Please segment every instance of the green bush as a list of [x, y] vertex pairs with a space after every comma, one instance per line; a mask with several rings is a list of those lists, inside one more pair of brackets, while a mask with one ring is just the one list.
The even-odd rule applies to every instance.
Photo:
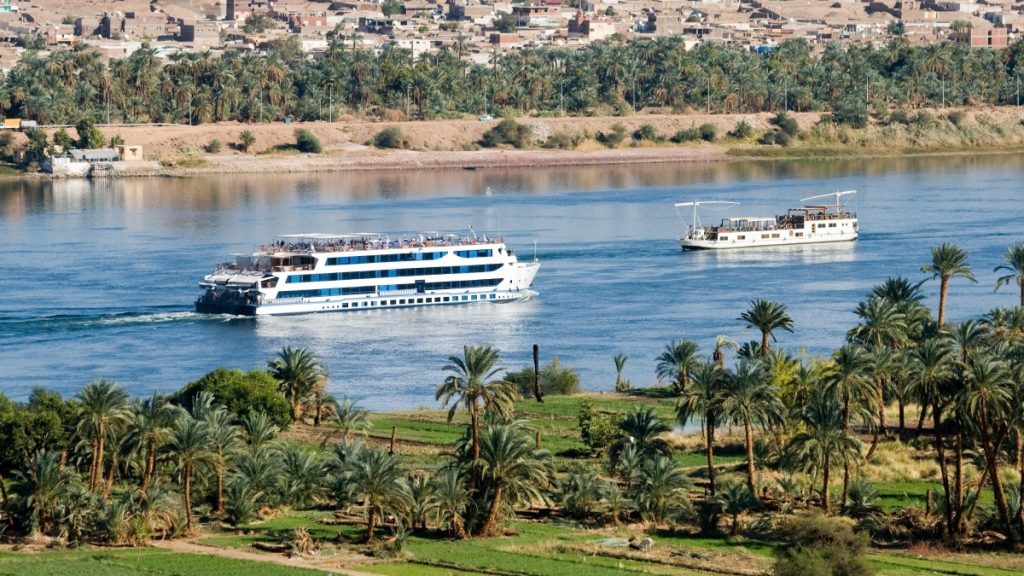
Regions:
[[648, 123], [645, 123], [632, 133], [633, 139], [639, 141], [648, 141], [657, 142], [664, 141], [665, 137], [658, 133], [654, 126]]
[[598, 132], [596, 139], [601, 143], [604, 144], [610, 148], [614, 147], [621, 143], [626, 137], [626, 128], [622, 125], [617, 123], [612, 126], [610, 133]]
[[219, 139], [214, 138], [207, 144], [206, 148], [206, 152], [215, 154], [221, 151], [222, 145]]
[[832, 119], [836, 124], [844, 125], [858, 129], [863, 128], [867, 126], [869, 117], [867, 108], [862, 98], [858, 95], [843, 97], [833, 104]]
[[80, 149], [93, 149], [102, 148], [107, 145], [107, 140], [95, 125], [92, 120], [86, 119], [82, 119], [76, 125], [76, 129], [79, 139], [76, 146]]
[[799, 132], [799, 127], [796, 120], [790, 116], [784, 111], [782, 111], [772, 118], [771, 123], [780, 129], [780, 131], [791, 137], [796, 137]]
[[245, 130], [240, 133], [239, 138], [239, 146], [242, 151], [247, 153], [256, 141], [255, 137], [253, 133], [249, 130]]
[[745, 120], [741, 120], [737, 122], [732, 131], [728, 133], [729, 136], [736, 139], [748, 139], [753, 133], [753, 128], [751, 124]]
[[313, 134], [307, 130], [303, 129], [298, 129], [295, 131], [296, 143], [298, 150], [304, 153], [318, 153], [322, 152], [322, 147], [318, 138]]
[[772, 145], [776, 144], [776, 135], [780, 132], [776, 131], [770, 130], [762, 134], [760, 138], [758, 139], [758, 143], [762, 145]]
[[705, 123], [698, 127], [698, 129], [701, 139], [707, 142], [713, 142], [717, 137], [717, 129], [715, 125], [711, 123]]
[[963, 128], [966, 120], [966, 113], [962, 111], [953, 111], [946, 116], [950, 123], [951, 123], [958, 128]]
[[291, 408], [273, 377], [265, 370], [255, 369], [246, 372], [236, 369], [219, 368], [188, 384], [175, 394], [174, 402], [191, 409], [192, 401], [199, 392], [206, 391], [210, 393], [229, 410], [240, 416], [260, 412], [265, 413], [278, 428], [285, 429], [291, 422]]
[[406, 144], [404, 139], [404, 135], [400, 128], [396, 127], [387, 127], [380, 131], [373, 139], [373, 145], [378, 148], [392, 149], [405, 148]]
[[681, 143], [695, 141], [701, 139], [701, 134], [697, 128], [691, 128], [687, 129], [683, 129], [676, 132], [669, 140], [675, 143]]
[[773, 573], [777, 576], [804, 576], [812, 574], [816, 576], [868, 576], [876, 573], [865, 556], [868, 540], [864, 534], [856, 533], [849, 522], [812, 513], [794, 517], [780, 526], [779, 535], [781, 544], [778, 549]]
[[521, 124], [510, 118], [505, 118], [497, 125], [486, 132], [480, 141], [480, 144], [485, 147], [493, 147], [505, 144], [509, 144], [517, 148], [523, 148], [529, 145], [531, 134], [531, 130], [529, 126]]
[[565, 132], [557, 132], [550, 135], [546, 141], [541, 146], [545, 148], [572, 149], [576, 147], [579, 141], [578, 138], [571, 135]]
[[596, 410], [593, 403], [590, 399], [585, 399], [580, 402], [580, 406], [577, 418], [581, 439], [583, 443], [593, 455], [606, 452], [619, 436], [620, 432], [616, 424], [616, 418], [614, 414], [603, 413]]
[[[562, 366], [557, 356], [547, 364], [541, 367], [540, 376], [540, 382], [541, 390], [544, 395], [570, 395], [580, 391], [580, 378], [578, 373], [571, 368]], [[516, 372], [509, 372], [506, 376], [505, 380], [513, 384], [522, 397], [531, 397], [534, 392], [534, 370], [531, 366]]]
[[905, 110], [895, 110], [890, 113], [888, 119], [887, 124], [890, 125], [896, 124], [909, 125], [912, 121]]
[[911, 119], [912, 124], [920, 128], [929, 128], [935, 125], [935, 119], [931, 114], [925, 111], [918, 111]]

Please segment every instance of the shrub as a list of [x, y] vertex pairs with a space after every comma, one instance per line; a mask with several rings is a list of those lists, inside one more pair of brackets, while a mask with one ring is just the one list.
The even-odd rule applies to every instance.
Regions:
[[736, 139], [745, 139], [750, 137], [753, 133], [753, 128], [751, 124], [745, 120], [739, 120], [736, 124], [732, 131], [727, 134]]
[[614, 442], [620, 433], [616, 424], [614, 415], [598, 412], [595, 408], [593, 402], [585, 398], [580, 404], [577, 418], [581, 440], [592, 454], [604, 453]]
[[236, 369], [218, 368], [182, 388], [175, 396], [175, 402], [187, 408], [191, 408], [192, 401], [199, 392], [206, 391], [210, 393], [229, 410], [240, 416], [258, 412], [265, 413], [275, 425], [284, 430], [291, 422], [291, 409], [283, 394], [279, 391], [277, 381], [265, 370], [255, 369], [246, 372]]
[[486, 132], [480, 141], [480, 144], [485, 147], [493, 147], [504, 144], [508, 144], [518, 148], [526, 147], [529, 143], [531, 134], [531, 130], [528, 126], [521, 124], [510, 118], [505, 118], [497, 125]]
[[784, 111], [782, 111], [772, 118], [771, 123], [779, 128], [779, 130], [791, 137], [797, 136], [799, 132], [799, 128], [795, 119], [790, 116]]
[[769, 130], [762, 134], [760, 138], [758, 139], [758, 143], [762, 145], [772, 145], [776, 144], [776, 135], [780, 133], [779, 131], [775, 131]]
[[925, 111], [918, 111], [911, 119], [911, 123], [916, 126], [922, 128], [928, 128], [934, 126], [935, 120], [931, 114]]
[[[541, 367], [540, 376], [540, 384], [543, 395], [567, 395], [579, 392], [580, 388], [580, 381], [579, 374], [571, 368], [562, 366], [557, 356], [547, 364]], [[507, 373], [505, 380], [515, 385], [520, 395], [524, 397], [532, 396], [534, 388], [534, 371], [532, 367], [528, 367], [516, 372]]]
[[954, 111], [947, 114], [947, 119], [955, 126], [959, 128], [963, 128], [966, 120], [966, 116], [965, 112], [961, 111]]
[[221, 151], [222, 145], [219, 139], [215, 138], [208, 143], [205, 150], [209, 153], [215, 154]]
[[911, 123], [911, 119], [908, 115], [905, 110], [895, 110], [890, 113], [887, 123], [889, 125], [898, 124], [907, 125]]
[[639, 141], [664, 141], [664, 137], [658, 133], [654, 126], [648, 123], [645, 123], [632, 133], [633, 139]]
[[857, 129], [866, 127], [868, 122], [868, 113], [867, 108], [864, 102], [860, 97], [854, 96], [846, 96], [833, 104], [832, 119], [835, 123], [849, 126]]
[[120, 145], [124, 145], [124, 139], [120, 134], [116, 134], [110, 139], [109, 144], [111, 147]]
[[572, 149], [576, 147], [578, 143], [578, 138], [571, 135], [565, 132], [557, 132], [550, 135], [546, 141], [541, 145], [545, 148]]
[[711, 123], [705, 123], [698, 127], [699, 134], [701, 139], [707, 142], [713, 142], [717, 137], [717, 129], [715, 125]]
[[[53, 134], [52, 139], [53, 144], [60, 147], [66, 151], [74, 142], [63, 127]], [[13, 138], [10, 132], [3, 132], [2, 134], [7, 137], [7, 142], [4, 143], [4, 146], [10, 145], [10, 142]]]
[[626, 130], [624, 126], [616, 122], [611, 128], [611, 133], [598, 132], [596, 139], [610, 148], [613, 148], [622, 142], [625, 138], [626, 134]]
[[247, 153], [255, 142], [255, 137], [250, 130], [244, 130], [239, 137], [239, 145], [242, 151]]
[[826, 517], [818, 514], [808, 514], [795, 517], [783, 524], [779, 534], [781, 541], [774, 567], [774, 575], [779, 576], [803, 576], [809, 574], [824, 576], [867, 576], [875, 573], [864, 554], [868, 543], [867, 536], [855, 532], [850, 524], [839, 519]]
[[107, 143], [106, 139], [92, 121], [88, 119], [82, 119], [76, 125], [76, 129], [79, 139], [76, 146], [81, 149], [93, 149], [105, 147]]
[[373, 139], [373, 145], [378, 148], [385, 148], [390, 149], [405, 148], [406, 145], [403, 133], [399, 127], [387, 127], [380, 131]]
[[322, 147], [318, 138], [313, 134], [307, 130], [299, 128], [295, 131], [296, 145], [299, 151], [305, 153], [318, 153], [322, 152]]
[[681, 143], [695, 141], [701, 139], [701, 135], [698, 129], [694, 128], [690, 128], [688, 129], [683, 129], [676, 132], [670, 139], [673, 143]]

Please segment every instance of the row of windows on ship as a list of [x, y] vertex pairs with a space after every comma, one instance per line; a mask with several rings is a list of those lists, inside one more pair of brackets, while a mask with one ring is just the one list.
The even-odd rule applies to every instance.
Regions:
[[418, 276], [490, 272], [500, 269], [504, 264], [497, 263], [486, 265], [439, 267], [357, 271], [352, 272], [291, 275], [287, 277], [286, 283], [326, 282], [330, 281]]
[[420, 290], [429, 291], [484, 287], [493, 287], [503, 282], [501, 278], [448, 282], [441, 282], [427, 283], [401, 284], [374, 286], [366, 286], [339, 288], [328, 288], [309, 290], [299, 290], [283, 291], [278, 293], [278, 298], [309, 298], [348, 295], [361, 295], [408, 290]]
[[[410, 252], [370, 255], [330, 257], [326, 259], [326, 265], [330, 266], [339, 265], [396, 262], [409, 261], [438, 260], [449, 254], [451, 251], [432, 251], [430, 252]], [[455, 255], [464, 258], [481, 258], [493, 256], [493, 249], [477, 249], [473, 250], [462, 250], [454, 251]], [[500, 254], [502, 249], [498, 248]]]
[[356, 308], [362, 307], [364, 308], [382, 306], [405, 306], [419, 304], [447, 303], [494, 300], [498, 299], [495, 293], [489, 294], [452, 296], [440, 296], [382, 300], [378, 301], [346, 302], [340, 304], [323, 306], [322, 310]]

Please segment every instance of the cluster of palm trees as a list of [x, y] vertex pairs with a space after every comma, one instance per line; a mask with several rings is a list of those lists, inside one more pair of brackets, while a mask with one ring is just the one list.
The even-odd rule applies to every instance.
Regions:
[[[777, 468], [804, 470], [820, 480], [819, 501], [826, 513], [830, 511], [832, 472], [841, 468], [843, 476], [840, 505], [845, 511], [850, 503], [851, 472], [872, 456], [882, 436], [887, 434], [885, 407], [895, 400], [899, 407], [898, 441], [912, 434], [904, 419], [907, 404], [916, 404], [919, 417], [915, 436], [930, 437], [943, 487], [942, 513], [947, 537], [960, 538], [967, 532], [983, 490], [990, 486], [996, 509], [989, 524], [1002, 532], [1013, 543], [1024, 535], [1023, 486], [1005, 487], [1006, 472], [1011, 468], [1024, 480], [1024, 312], [1020, 306], [996, 308], [979, 319], [949, 324], [945, 312], [952, 279], [975, 280], [966, 251], [949, 242], [932, 248], [931, 260], [921, 270], [939, 281], [939, 303], [936, 317], [922, 303], [921, 283], [894, 277], [873, 288], [868, 298], [855, 308], [859, 323], [849, 331], [848, 341], [827, 360], [798, 361], [781, 350], [768, 350], [774, 330], [793, 328], [784, 304], [755, 299], [740, 318], [762, 332], [762, 340], [741, 346], [735, 370], [723, 368], [721, 337], [710, 360], [699, 360], [695, 342], [672, 342], [658, 358], [657, 376], [670, 379], [677, 396], [677, 415], [681, 425], [699, 417], [704, 437], [710, 495], [716, 494], [715, 431], [725, 423], [743, 426], [749, 497], [756, 503], [758, 486], [753, 432], [765, 432], [762, 461]], [[1024, 243], [1008, 247], [995, 288], [1017, 283], [1024, 298]], [[865, 448], [861, 438], [864, 431], [871, 432], [871, 444]], [[930, 430], [923, 429], [930, 413]]]
[[681, 39], [672, 37], [627, 42], [603, 41], [575, 50], [554, 47], [532, 48], [493, 55], [489, 66], [464, 60], [465, 42], [461, 38], [454, 47], [415, 60], [409, 50], [391, 45], [378, 52], [347, 45], [343, 37], [334, 35], [323, 58], [306, 59], [296, 41], [275, 42], [266, 55], [177, 53], [167, 63], [158, 58], [155, 47], [145, 46], [125, 58], [104, 63], [93, 50], [58, 50], [42, 58], [31, 51], [0, 81], [0, 110], [4, 115], [36, 119], [41, 124], [75, 124], [82, 116], [97, 122], [140, 122], [199, 123], [228, 120], [263, 122], [290, 115], [299, 120], [332, 120], [351, 110], [372, 114], [391, 109], [422, 118], [443, 118], [503, 110], [589, 114], [654, 106], [731, 113], [737, 112], [830, 110], [837, 111], [884, 109], [1015, 103], [1024, 45], [1020, 41], [1001, 51], [971, 49], [965, 45], [945, 42], [913, 47], [900, 36], [882, 47], [831, 45], [815, 58], [807, 41], [786, 41], [775, 51], [762, 55], [742, 48], [709, 43], [687, 50]]

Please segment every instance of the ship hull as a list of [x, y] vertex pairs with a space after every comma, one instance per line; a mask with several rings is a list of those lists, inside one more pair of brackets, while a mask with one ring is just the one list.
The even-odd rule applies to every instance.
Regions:
[[858, 235], [853, 235], [839, 235], [820, 238], [785, 238], [747, 241], [735, 240], [724, 241], [716, 240], [692, 240], [684, 238], [679, 239], [679, 244], [683, 250], [716, 250], [762, 248], [771, 247], [805, 245], [857, 241]]

